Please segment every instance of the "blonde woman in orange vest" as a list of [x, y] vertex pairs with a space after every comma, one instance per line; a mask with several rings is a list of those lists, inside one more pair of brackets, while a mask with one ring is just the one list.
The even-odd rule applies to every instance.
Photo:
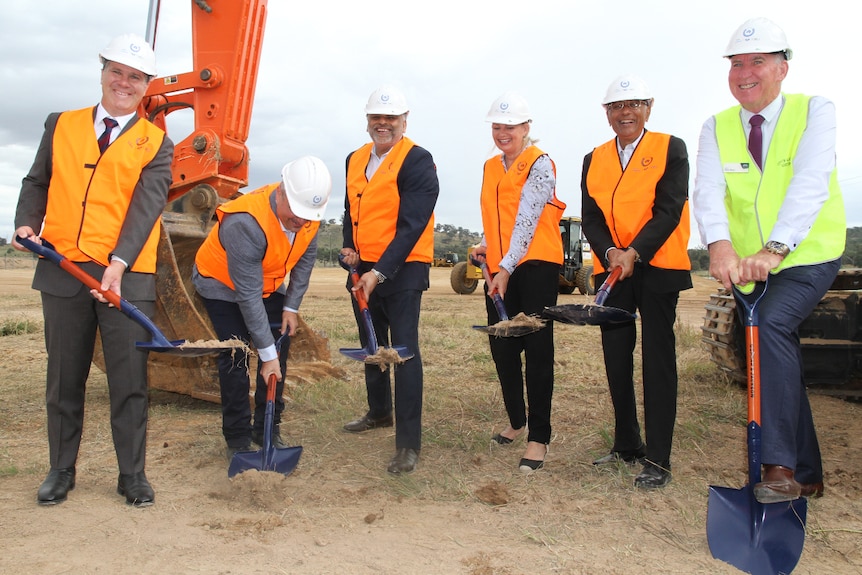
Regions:
[[[558, 225], [566, 205], [555, 196], [555, 166], [549, 156], [537, 147], [530, 135], [531, 117], [527, 102], [518, 94], [506, 92], [493, 103], [486, 119], [492, 126], [492, 138], [500, 153], [485, 162], [481, 198], [484, 239], [472, 255], [483, 257], [493, 280], [486, 287], [487, 295], [500, 294], [510, 318], [522, 312], [529, 315], [539, 315], [546, 306], [556, 305], [559, 271], [564, 258]], [[521, 472], [530, 473], [543, 467], [551, 437], [551, 407], [554, 383], [554, 354], [553, 321], [537, 332], [518, 338], [488, 337], [494, 359], [509, 423], [505, 429], [491, 438], [498, 445], [508, 445], [526, 432], [527, 436], [526, 449], [519, 463]], [[489, 325], [501, 321], [491, 298], [485, 297]]]
[[[240, 339], [254, 344], [258, 357], [253, 420], [249, 400], [250, 384], [248, 355], [241, 350], [223, 351], [217, 358], [223, 421], [222, 430], [226, 441], [228, 462], [237, 451], [251, 450], [251, 442], [263, 446], [267, 385], [270, 376], [275, 375], [277, 379], [272, 443], [276, 447], [286, 447], [280, 432], [283, 401], [284, 374], [291, 336], [295, 335], [298, 323], [298, 310], [308, 286], [316, 257], [319, 223], [324, 217], [331, 190], [331, 176], [325, 164], [316, 157], [306, 156], [284, 165], [279, 182], [265, 186], [222, 205], [216, 211], [218, 221], [198, 250], [192, 274], [193, 285], [203, 301], [219, 340]], [[275, 344], [281, 336], [280, 350]]]
[[[368, 133], [372, 141], [349, 154], [346, 161], [346, 191], [341, 256], [346, 264], [359, 270], [360, 279], [355, 287], [348, 278], [348, 288], [365, 292], [379, 346], [403, 345], [414, 357], [393, 369], [396, 393], [392, 393], [391, 368], [381, 371], [376, 365], [364, 364], [368, 409], [365, 414], [343, 426], [344, 431], [358, 433], [395, 425], [395, 452], [386, 469], [391, 474], [412, 473], [417, 467], [421, 446], [421, 422], [423, 398], [423, 367], [419, 347], [419, 319], [422, 293], [429, 288], [430, 265], [433, 259], [434, 210], [439, 193], [439, 183], [433, 158], [430, 153], [404, 136], [409, 110], [405, 96], [394, 87], [384, 85], [371, 94], [365, 108]], [[360, 340], [363, 346], [367, 345], [365, 330], [360, 329]], [[357, 304], [353, 301], [358, 325], [362, 325]]]
[[[144, 39], [133, 34], [117, 36], [100, 53], [102, 99], [97, 106], [50, 115], [33, 164], [22, 185], [16, 215], [16, 235], [40, 243], [45, 239], [58, 251], [101, 282], [101, 289], [114, 291], [150, 317], [155, 313], [155, 272], [160, 220], [171, 181], [172, 143], [162, 130], [137, 115], [137, 109], [156, 73], [155, 55]], [[76, 463], [83, 429], [85, 387], [93, 355], [96, 330], [101, 334], [111, 405], [111, 425], [119, 469], [117, 491], [131, 506], [152, 506], [155, 494], [144, 473], [148, 414], [147, 352], [136, 349], [135, 342], [150, 340], [148, 331], [116, 310], [96, 302], [108, 303], [99, 290], [88, 290], [79, 280], [43, 258], [36, 267], [32, 288], [41, 291], [48, 359], [46, 400], [50, 471], [36, 494], [40, 505], [61, 504], [76, 484]], [[13, 239], [15, 249], [25, 249]]]
[[621, 267], [623, 272], [604, 304], [641, 314], [644, 414], [646, 443], [642, 440], [638, 419], [633, 377], [637, 330], [635, 321], [601, 326], [604, 359], [615, 416], [614, 444], [609, 454], [594, 461], [595, 465], [622, 462], [643, 464], [643, 470], [635, 477], [635, 487], [662, 488], [671, 480], [670, 456], [676, 414], [677, 376], [674, 327], [679, 292], [692, 287], [687, 249], [689, 234], [688, 186], [689, 168], [686, 146], [682, 140], [673, 136], [644, 130], [654, 101], [645, 82], [636, 76], [628, 75], [614, 79], [602, 101], [609, 124], [617, 136], [585, 156], [581, 183], [583, 230], [593, 249], [597, 283], [605, 280], [609, 271]]

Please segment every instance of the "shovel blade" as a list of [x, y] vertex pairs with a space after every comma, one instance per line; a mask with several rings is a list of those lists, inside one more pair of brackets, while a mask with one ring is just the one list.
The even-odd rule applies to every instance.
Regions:
[[712, 556], [752, 575], [790, 574], [798, 562], [803, 548], [807, 510], [807, 501], [803, 498], [788, 502], [764, 504], [757, 501], [750, 484], [740, 489], [710, 486], [709, 491], [707, 517], [707, 539]]
[[199, 347], [187, 345], [187, 340], [172, 340], [174, 341], [158, 342], [154, 341], [148, 342], [135, 342], [137, 348], [143, 351], [163, 353], [186, 357], [198, 357], [210, 355], [216, 355], [223, 351], [237, 348], [231, 346], [219, 347]]
[[566, 304], [547, 307], [543, 310], [542, 317], [548, 319], [562, 323], [577, 325], [597, 325], [630, 322], [636, 319], [636, 314], [618, 308], [596, 305], [574, 304]]
[[[351, 359], [358, 361], [365, 362], [376, 354], [370, 354], [368, 350], [364, 348], [340, 348], [339, 352]], [[414, 354], [411, 353], [406, 346], [394, 346], [390, 348], [378, 348], [378, 351], [382, 349], [391, 349], [397, 352], [398, 356], [403, 362], [413, 358]]]
[[281, 448], [271, 447], [267, 450], [263, 449], [258, 451], [238, 452], [232, 457], [228, 471], [228, 476], [233, 477], [247, 470], [270, 471], [285, 475], [289, 475], [298, 465], [303, 448], [299, 446]]
[[513, 325], [515, 326], [500, 327], [493, 325], [487, 326], [473, 326], [473, 329], [496, 337], [521, 337], [538, 331], [542, 328], [526, 325], [521, 326]]

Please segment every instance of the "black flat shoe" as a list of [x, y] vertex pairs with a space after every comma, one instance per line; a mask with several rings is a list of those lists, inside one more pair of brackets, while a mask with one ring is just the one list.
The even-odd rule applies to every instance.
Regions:
[[75, 488], [75, 481], [76, 471], [74, 466], [69, 468], [55, 469], [51, 469], [39, 489], [37, 495], [37, 502], [41, 505], [55, 505], [66, 501], [68, 492]]
[[500, 434], [496, 434], [491, 438], [494, 443], [501, 445], [507, 445], [512, 444], [514, 440], [504, 436]]
[[647, 489], [652, 489], [663, 488], [670, 482], [672, 477], [669, 462], [661, 466], [648, 461], [644, 466], [643, 470], [636, 477], [634, 483], [635, 487]]
[[544, 460], [534, 460], [525, 458], [521, 458], [519, 464], [519, 470], [523, 473], [528, 474], [540, 469], [544, 468]]
[[120, 474], [118, 479], [117, 494], [125, 496], [127, 504], [137, 507], [145, 507], [154, 504], [154, 492], [147, 479], [143, 471], [132, 474]]

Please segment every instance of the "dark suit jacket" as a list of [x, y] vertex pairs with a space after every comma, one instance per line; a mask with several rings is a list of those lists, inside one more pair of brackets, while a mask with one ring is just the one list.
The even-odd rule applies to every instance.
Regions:
[[[671, 136], [669, 144], [666, 170], [656, 186], [653, 216], [640, 231], [631, 245], [641, 257], [644, 283], [654, 292], [666, 292], [677, 291], [692, 288], [690, 270], [670, 270], [653, 267], [649, 263], [653, 256], [676, 228], [688, 197], [689, 164], [685, 143], [679, 138]], [[582, 224], [584, 233], [590, 244], [594, 257], [603, 258], [607, 250], [613, 247], [624, 248], [630, 246], [616, 246], [604, 214], [590, 194], [586, 184], [592, 158], [592, 151], [584, 158], [581, 184], [582, 194]], [[600, 274], [596, 281], [602, 281], [605, 276]]]
[[[154, 223], [160, 217], [165, 205], [166, 193], [171, 181], [170, 167], [173, 156], [173, 144], [166, 136], [155, 157], [143, 170], [134, 192], [121, 233], [112, 252], [130, 265], [134, 261], [148, 237]], [[45, 123], [45, 130], [33, 164], [23, 182], [15, 219], [16, 228], [26, 225], [39, 232], [45, 215], [48, 198], [48, 189], [52, 175], [53, 139], [59, 113], [51, 113]], [[71, 296], [84, 286], [78, 280], [47, 260], [41, 260], [37, 265], [32, 288], [57, 296]], [[129, 300], [155, 300], [155, 275], [128, 272], [123, 276], [122, 295]], [[90, 261], [82, 266], [93, 276], [100, 280], [104, 268]], [[135, 117], [124, 127], [124, 131], [142, 119]]]
[[[396, 234], [378, 262], [361, 262], [358, 271], [362, 274], [374, 267], [387, 277], [387, 281], [375, 287], [375, 292], [384, 297], [396, 291], [407, 289], [427, 290], [429, 286], [429, 274], [430, 264], [419, 262], [404, 262], [430, 221], [439, 193], [439, 185], [433, 158], [427, 150], [415, 145], [407, 154], [397, 177], [397, 184], [400, 197], [400, 205], [396, 225]], [[355, 249], [353, 242], [353, 226], [346, 194], [343, 224], [343, 246]], [[349, 165], [352, 152], [347, 158], [345, 166]], [[348, 287], [352, 284], [348, 278]]]

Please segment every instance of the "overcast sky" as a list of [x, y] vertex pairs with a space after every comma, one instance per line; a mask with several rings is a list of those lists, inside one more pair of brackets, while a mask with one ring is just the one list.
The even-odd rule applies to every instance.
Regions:
[[[712, 3], [672, 0], [612, 2], [482, 0], [373, 2], [270, 0], [248, 146], [251, 160], [248, 191], [279, 178], [281, 165], [304, 154], [318, 155], [329, 167], [335, 184], [326, 219], [341, 217], [345, 155], [368, 141], [363, 107], [370, 93], [381, 84], [392, 83], [404, 90], [410, 106], [407, 135], [434, 155], [441, 186], [435, 221], [480, 231], [479, 199], [482, 163], [494, 150], [485, 116], [494, 98], [511, 89], [527, 98], [533, 114], [532, 134], [557, 165], [559, 197], [569, 205], [565, 215], [580, 215], [580, 175], [584, 155], [613, 136], [600, 103], [608, 84], [618, 75], [631, 72], [647, 80], [656, 101], [647, 129], [679, 135], [688, 145], [694, 181], [698, 134], [706, 117], [734, 104], [727, 85], [728, 62], [721, 55], [734, 29], [749, 17], [766, 16], [784, 28], [794, 53], [784, 91], [823, 95], [835, 101], [838, 117], [838, 170], [850, 226], [862, 226], [862, 154], [852, 141], [862, 89], [859, 69], [857, 8], [841, 0], [724, 1]], [[145, 35], [149, 0], [42, 0], [35, 2], [4, 1], [0, 26], [0, 75], [4, 101], [0, 111], [0, 236], [11, 239], [20, 182], [31, 165], [47, 113], [94, 105], [100, 97], [98, 53], [112, 37], [129, 31]], [[193, 0], [163, 0], [156, 44], [159, 75], [178, 74], [192, 70], [190, 16]], [[180, 113], [169, 116], [169, 134], [180, 142], [191, 128], [191, 120]], [[208, 0], [214, 10], [229, 0]], [[700, 243], [693, 225], [693, 244]]]

